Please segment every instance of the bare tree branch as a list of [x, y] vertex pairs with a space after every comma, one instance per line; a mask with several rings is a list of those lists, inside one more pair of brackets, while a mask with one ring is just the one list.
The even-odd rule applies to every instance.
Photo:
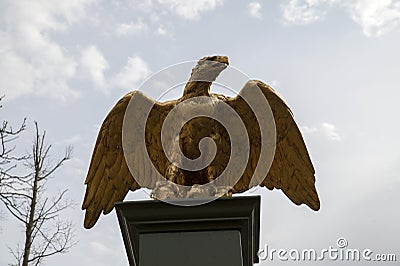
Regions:
[[[72, 202], [68, 201], [66, 198], [67, 189], [63, 190], [54, 198], [47, 197], [46, 188], [46, 182], [58, 168], [71, 158], [72, 150], [71, 146], [66, 147], [64, 156], [53, 163], [49, 159], [52, 146], [45, 143], [46, 132], [40, 133], [37, 122], [35, 122], [35, 136], [30, 154], [20, 157], [12, 155], [16, 147], [8, 148], [9, 142], [14, 140], [25, 128], [25, 119], [20, 128], [14, 131], [5, 120], [0, 128], [0, 201], [4, 204], [11, 215], [24, 225], [25, 229], [25, 241], [23, 247], [18, 246], [10, 251], [15, 260], [15, 265], [40, 265], [45, 258], [58, 254], [67, 252], [72, 246], [76, 244], [74, 240], [74, 225], [69, 221], [60, 219], [60, 214], [68, 208], [72, 206]], [[11, 173], [21, 163], [29, 173], [20, 175]]]

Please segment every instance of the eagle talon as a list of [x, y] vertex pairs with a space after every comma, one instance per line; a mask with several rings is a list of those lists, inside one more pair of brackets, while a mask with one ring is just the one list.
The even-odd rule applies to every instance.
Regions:
[[198, 184], [194, 184], [187, 193], [186, 198], [207, 198], [214, 197], [215, 193], [216, 192], [214, 187], [212, 186], [203, 186]]
[[151, 193], [150, 197], [157, 200], [170, 199], [175, 199], [180, 198], [180, 196], [182, 192], [177, 185], [172, 182], [171, 182], [165, 180], [161, 181], [157, 181], [155, 186]]
[[213, 198], [226, 197], [230, 197], [232, 194], [231, 190], [230, 192], [230, 187], [226, 186], [205, 185], [194, 184], [188, 192], [186, 198]]

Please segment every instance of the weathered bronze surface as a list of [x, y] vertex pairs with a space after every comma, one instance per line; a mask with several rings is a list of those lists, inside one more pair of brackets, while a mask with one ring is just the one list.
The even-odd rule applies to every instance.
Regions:
[[[293, 114], [286, 103], [272, 88], [261, 81], [253, 80], [246, 83], [239, 94], [233, 98], [210, 93], [210, 86], [217, 77], [228, 65], [228, 58], [224, 56], [214, 56], [201, 59], [193, 70], [190, 78], [185, 87], [183, 95], [180, 99], [166, 102], [156, 102], [137, 91], [130, 92], [121, 99], [108, 114], [101, 127], [93, 153], [86, 181], [87, 188], [82, 208], [86, 210], [84, 226], [89, 229], [95, 224], [101, 213], [107, 214], [113, 209], [115, 203], [124, 199], [129, 190], [134, 191], [142, 186], [153, 190], [153, 197], [158, 198], [168, 197], [168, 193], [184, 193], [189, 198], [194, 198], [206, 192], [197, 190], [198, 185], [206, 184], [212, 181], [223, 172], [231, 156], [231, 148], [230, 137], [225, 129], [219, 122], [207, 117], [198, 117], [191, 120], [183, 126], [179, 134], [179, 148], [186, 157], [193, 160], [200, 156], [199, 143], [204, 137], [209, 137], [216, 143], [217, 152], [211, 163], [203, 169], [195, 171], [182, 170], [167, 159], [161, 141], [161, 131], [164, 121], [171, 110], [180, 103], [191, 98], [203, 96], [213, 99], [213, 104], [201, 106], [201, 102], [197, 102], [197, 108], [218, 108], [218, 103], [225, 103], [234, 109], [245, 125], [249, 138], [249, 157], [244, 171], [232, 188], [221, 193], [229, 195], [246, 191], [252, 186], [251, 181], [260, 157], [261, 145], [261, 136], [260, 127], [252, 110], [240, 95], [251, 93], [255, 86], [261, 90], [271, 109], [276, 131], [276, 141], [275, 152], [269, 172], [263, 175], [259, 185], [272, 189], [281, 189], [290, 200], [298, 205], [305, 204], [315, 211], [321, 207], [315, 185], [315, 172], [306, 147], [299, 129], [294, 120]], [[126, 160], [130, 160], [123, 152], [122, 131], [125, 112], [132, 97], [137, 97], [140, 101], [154, 104], [147, 118], [145, 129], [145, 138], [147, 151], [152, 163], [160, 174], [176, 184], [193, 187], [188, 191], [183, 191], [154, 180], [148, 166], [143, 165], [139, 173], [142, 181], [140, 186], [129, 169]], [[141, 155], [135, 154], [131, 159], [140, 164]], [[215, 191], [207, 191], [211, 197], [220, 194], [217, 187]], [[189, 112], [191, 107], [185, 107], [182, 112]], [[137, 113], [138, 117], [141, 111], [138, 107]], [[129, 132], [133, 137], [136, 132]]]

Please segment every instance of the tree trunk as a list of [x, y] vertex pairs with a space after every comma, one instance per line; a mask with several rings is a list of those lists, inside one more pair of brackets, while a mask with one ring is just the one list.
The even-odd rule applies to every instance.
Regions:
[[38, 151], [39, 142], [37, 141], [35, 146], [34, 144], [34, 149], [36, 149], [34, 155], [34, 164], [35, 170], [33, 186], [32, 191], [32, 198], [30, 206], [29, 217], [29, 219], [26, 224], [26, 237], [25, 241], [23, 259], [22, 266], [28, 266], [29, 258], [29, 256], [31, 252], [32, 241], [32, 237], [33, 231], [35, 227], [35, 212], [37, 200], [38, 186], [40, 166], [40, 154], [37, 153]]

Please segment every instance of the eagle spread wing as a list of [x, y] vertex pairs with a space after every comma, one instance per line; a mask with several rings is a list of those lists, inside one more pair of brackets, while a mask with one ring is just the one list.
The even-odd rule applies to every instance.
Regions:
[[233, 192], [242, 192], [249, 189], [251, 185], [250, 181], [253, 176], [257, 163], [264, 163], [258, 160], [260, 156], [260, 132], [258, 123], [251, 110], [246, 103], [241, 97], [244, 93], [249, 93], [253, 89], [261, 89], [270, 106], [275, 121], [276, 131], [276, 141], [275, 154], [269, 172], [263, 180], [260, 185], [272, 190], [274, 188], [280, 189], [297, 205], [304, 203], [314, 210], [320, 209], [320, 204], [317, 192], [315, 188], [315, 172], [306, 147], [300, 131], [294, 120], [292, 113], [285, 102], [271, 87], [260, 81], [253, 80], [247, 83], [236, 98], [228, 100], [228, 103], [238, 112], [245, 124], [250, 138], [250, 157], [244, 173], [239, 181], [233, 188]]
[[[144, 160], [147, 151], [160, 174], [164, 174], [167, 165], [165, 156], [161, 156], [163, 152], [160, 139], [162, 123], [169, 109], [174, 104], [159, 104], [144, 95], [141, 92], [135, 91], [127, 94], [121, 99], [116, 104], [106, 117], [100, 129], [94, 149], [85, 183], [87, 187], [83, 204], [82, 209], [86, 210], [84, 224], [84, 228], [91, 228], [97, 221], [101, 213], [107, 214], [112, 211], [115, 203], [124, 199], [129, 190], [133, 191], [142, 187], [153, 188], [155, 184], [154, 175], [151, 171], [153, 168], [148, 165], [149, 161]], [[141, 127], [140, 123], [134, 123], [144, 116], [141, 106], [148, 106], [152, 106], [151, 110], [151, 114], [147, 120], [146, 129], [146, 142], [153, 144], [147, 146], [147, 150], [142, 148], [137, 142], [144, 138], [134, 135], [139, 133], [140, 129], [134, 128], [129, 130], [125, 130], [125, 134], [133, 134], [125, 136], [131, 143], [127, 143], [128, 151], [123, 151], [123, 131], [124, 115], [129, 114], [129, 120], [134, 121], [128, 126]], [[137, 167], [137, 177], [133, 178], [132, 174], [125, 160], [131, 160]], [[140, 106], [129, 105], [132, 98], [135, 98], [135, 103], [139, 102]], [[141, 180], [140, 184], [136, 181]]]

